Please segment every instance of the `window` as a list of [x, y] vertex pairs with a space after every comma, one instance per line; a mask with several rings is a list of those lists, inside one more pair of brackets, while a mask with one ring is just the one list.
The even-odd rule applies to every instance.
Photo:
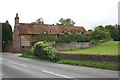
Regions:
[[25, 46], [22, 46], [22, 48], [25, 48]]
[[57, 39], [60, 35], [58, 34], [56, 35]]
[[81, 32], [81, 34], [84, 34], [84, 32]]
[[71, 33], [76, 34], [76, 32], [75, 31], [71, 31]]
[[64, 30], [66, 31], [63, 31], [64, 34], [68, 34], [68, 31]]

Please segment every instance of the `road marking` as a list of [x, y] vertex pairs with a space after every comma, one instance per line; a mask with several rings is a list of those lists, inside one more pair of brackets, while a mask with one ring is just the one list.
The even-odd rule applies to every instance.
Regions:
[[58, 76], [68, 78], [72, 78], [70, 77], [58, 74], [51, 72], [44, 70], [40, 70], [46, 73], [52, 74]]
[[28, 66], [21, 64], [11, 61], [8, 61], [10, 62], [21, 66], [26, 67]]

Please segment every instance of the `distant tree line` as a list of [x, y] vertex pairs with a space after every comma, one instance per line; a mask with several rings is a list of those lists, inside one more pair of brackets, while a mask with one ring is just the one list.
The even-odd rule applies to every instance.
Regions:
[[90, 35], [92, 41], [93, 40], [97, 40], [100, 41], [98, 40], [108, 41], [109, 40], [120, 41], [120, 36], [119, 29], [120, 31], [119, 26], [120, 25], [106, 25], [105, 27], [101, 25], [99, 27], [98, 25], [95, 29], [94, 27], [94, 30], [87, 30], [90, 32], [91, 36]]
[[[56, 25], [63, 25], [70, 26], [74, 26], [75, 22], [71, 19], [69, 18], [65, 19], [61, 18], [61, 20], [60, 18], [58, 22], [56, 22]], [[44, 24], [44, 22], [43, 18], [41, 18], [37, 19], [34, 23], [33, 21], [32, 24]]]

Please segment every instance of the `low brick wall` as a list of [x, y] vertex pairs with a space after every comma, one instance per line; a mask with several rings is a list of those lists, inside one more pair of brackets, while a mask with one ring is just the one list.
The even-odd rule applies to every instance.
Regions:
[[85, 48], [89, 47], [89, 42], [84, 42], [76, 43], [78, 42], [75, 42], [71, 43], [56, 43], [52, 45], [58, 50], [67, 50], [78, 49]]
[[120, 55], [103, 55], [89, 54], [84, 54], [70, 53], [58, 53], [58, 55], [59, 55], [61, 59], [66, 59], [77, 60], [90, 61], [96, 61], [109, 62], [116, 62], [117, 64], [119, 57], [120, 59]]

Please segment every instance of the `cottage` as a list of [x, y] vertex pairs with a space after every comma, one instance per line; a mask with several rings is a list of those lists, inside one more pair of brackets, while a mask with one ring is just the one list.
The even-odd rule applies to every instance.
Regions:
[[72, 32], [73, 34], [76, 33], [75, 31], [77, 31], [77, 33], [83, 34], [87, 34], [87, 32], [84, 27], [81, 26], [81, 27], [70, 26], [56, 25], [40, 24], [34, 24], [28, 23], [30, 24], [26, 23], [19, 23], [19, 19], [18, 14], [17, 12], [15, 19], [15, 24], [13, 34], [13, 52], [21, 52], [24, 48], [28, 48], [32, 46], [36, 41], [33, 40], [31, 36], [31, 35], [44, 34], [49, 34], [47, 35], [51, 34], [51, 35], [53, 34], [57, 36], [60, 34], [65, 34], [69, 32]]

